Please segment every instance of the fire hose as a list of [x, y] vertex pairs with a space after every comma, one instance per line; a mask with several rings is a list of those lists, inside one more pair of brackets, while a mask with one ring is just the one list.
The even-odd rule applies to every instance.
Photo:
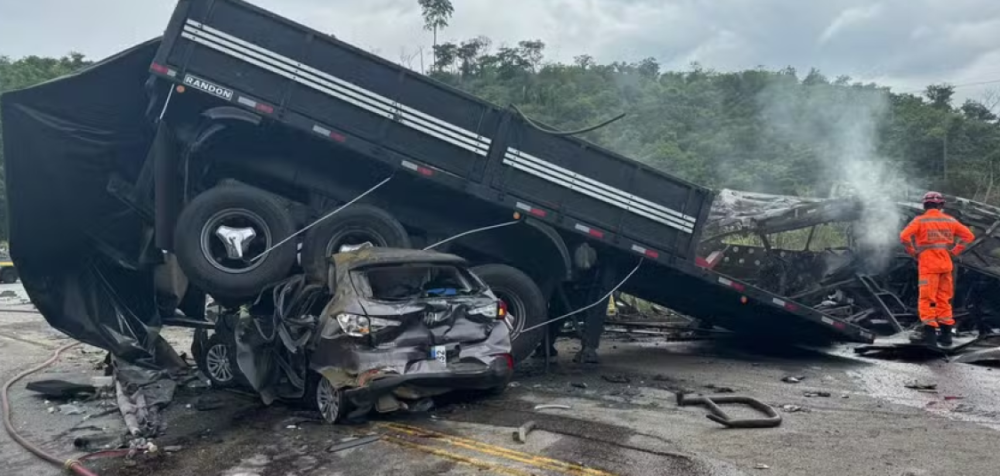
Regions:
[[99, 476], [85, 467], [80, 460], [72, 458], [64, 460], [47, 453], [18, 434], [11, 420], [11, 410], [8, 393], [11, 386], [25, 377], [46, 368], [56, 362], [62, 353], [80, 344], [79, 342], [74, 342], [56, 350], [52, 356], [44, 362], [13, 377], [4, 384], [0, 396], [2, 400], [3, 424], [9, 436], [22, 447], [42, 459], [57, 466], [61, 466], [77, 475], [84, 476]]

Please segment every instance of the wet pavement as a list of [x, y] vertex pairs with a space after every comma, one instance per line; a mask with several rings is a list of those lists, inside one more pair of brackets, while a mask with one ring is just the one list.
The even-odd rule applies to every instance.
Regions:
[[[846, 347], [823, 353], [808, 350], [748, 348], [738, 340], [684, 343], [626, 336], [604, 341], [600, 366], [573, 365], [574, 342], [560, 342], [560, 355], [546, 373], [538, 360], [522, 368], [504, 396], [487, 398], [458, 395], [442, 399], [430, 413], [377, 415], [364, 424], [330, 426], [320, 423], [311, 411], [288, 405], [263, 406], [252, 396], [209, 390], [225, 403], [220, 409], [199, 412], [194, 404], [207, 390], [182, 389], [167, 411], [168, 433], [155, 441], [160, 448], [179, 446], [129, 462], [108, 459], [96, 466], [102, 475], [178, 476], [185, 475], [240, 475], [417, 474], [592, 475], [631, 474], [738, 475], [742, 474], [811, 475], [993, 474], [999, 422], [1000, 371], [965, 364], [892, 362], [857, 357]], [[676, 406], [676, 391], [749, 395], [781, 409], [783, 423], [779, 428], [750, 430], [726, 429], [706, 418], [704, 408]], [[22, 386], [15, 394], [15, 410], [34, 441], [44, 441], [51, 450], [71, 454], [71, 439], [62, 428], [82, 423], [65, 415], [47, 414], [43, 403], [26, 395]], [[20, 315], [0, 324], [0, 344], [33, 348], [12, 361], [18, 369], [45, 358], [61, 341], [38, 316]], [[20, 465], [13, 474], [56, 474], [0, 439], [1, 456]], [[87, 374], [95, 356], [81, 353], [53, 368], [53, 372]], [[354, 438], [379, 436], [376, 442], [333, 453], [330, 448]], [[511, 433], [528, 420], [538, 424], [525, 443], [515, 443]], [[180, 351], [189, 345], [188, 330], [170, 330], [170, 339]], [[907, 382], [935, 383], [937, 394], [905, 387]], [[38, 346], [4, 336], [56, 339]], [[565, 404], [571, 409], [533, 410], [537, 404]], [[732, 416], [753, 416], [750, 410], [726, 406]], [[784, 377], [801, 377], [800, 383], [786, 383]], [[942, 457], [942, 442], [947, 442], [947, 457]]]

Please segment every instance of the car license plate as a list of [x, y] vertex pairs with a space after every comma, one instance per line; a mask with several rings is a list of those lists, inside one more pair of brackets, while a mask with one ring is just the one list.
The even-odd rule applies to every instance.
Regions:
[[431, 358], [445, 365], [447, 364], [447, 354], [445, 346], [433, 346], [431, 349]]

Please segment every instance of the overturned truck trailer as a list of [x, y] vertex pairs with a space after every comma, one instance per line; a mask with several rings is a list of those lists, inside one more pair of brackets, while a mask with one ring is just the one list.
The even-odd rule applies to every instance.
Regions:
[[[206, 294], [227, 310], [268, 299], [274, 284], [299, 274], [323, 282], [330, 255], [342, 247], [369, 243], [380, 247], [419, 248], [445, 241], [437, 250], [465, 257], [508, 308], [513, 357], [521, 361], [539, 345], [546, 318], [588, 306], [622, 282], [622, 291], [730, 329], [798, 341], [872, 341], [872, 332], [843, 318], [795, 302], [782, 293], [713, 270], [698, 249], [715, 193], [572, 136], [553, 134], [513, 109], [501, 108], [272, 13], [238, 0], [181, 0], [161, 37], [133, 48], [68, 77], [4, 95], [2, 105], [13, 257], [29, 295], [51, 324], [70, 335], [132, 361], [152, 362], [161, 325], [212, 326], [204, 315]], [[597, 349], [603, 308], [589, 310], [583, 353]], [[317, 221], [348, 204], [339, 214]]]
[[[880, 233], [876, 243], [866, 229], [865, 204], [852, 198], [820, 199], [723, 190], [714, 206], [699, 252], [709, 257], [709, 266], [720, 273], [746, 281], [883, 335], [893, 334], [919, 324], [916, 309], [918, 296], [916, 262], [906, 254], [893, 233]], [[946, 211], [971, 228], [977, 238], [956, 261], [955, 317], [961, 330], [985, 330], [1000, 323], [1000, 208], [960, 197], [947, 196]], [[879, 216], [890, 220], [878, 224], [885, 231], [897, 232], [923, 211], [917, 196], [910, 200], [877, 205]]]

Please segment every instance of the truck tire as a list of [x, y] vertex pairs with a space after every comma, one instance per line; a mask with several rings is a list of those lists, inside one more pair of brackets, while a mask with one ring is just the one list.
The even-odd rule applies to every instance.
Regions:
[[389, 213], [377, 207], [362, 204], [352, 205], [308, 230], [305, 235], [301, 250], [301, 266], [308, 277], [315, 282], [326, 282], [329, 257], [337, 252], [342, 245], [356, 245], [370, 242], [376, 247], [411, 248], [411, 243], [408, 234], [402, 224]]
[[547, 319], [547, 307], [542, 291], [528, 275], [513, 267], [499, 264], [488, 264], [472, 268], [473, 272], [489, 286], [494, 293], [507, 305], [511, 326], [512, 356], [516, 365], [530, 356], [544, 336], [545, 326], [526, 332], [522, 330], [538, 325]]
[[[294, 223], [280, 201], [266, 192], [245, 186], [222, 185], [209, 190], [194, 198], [180, 214], [175, 231], [175, 252], [179, 264], [191, 282], [215, 298], [232, 299], [253, 297], [268, 285], [287, 276], [296, 259], [296, 246], [294, 242], [284, 244], [255, 262], [251, 260], [267, 249], [294, 233]], [[228, 248], [219, 235], [220, 227], [245, 233], [251, 229], [254, 236], [246, 237], [243, 246]]]

